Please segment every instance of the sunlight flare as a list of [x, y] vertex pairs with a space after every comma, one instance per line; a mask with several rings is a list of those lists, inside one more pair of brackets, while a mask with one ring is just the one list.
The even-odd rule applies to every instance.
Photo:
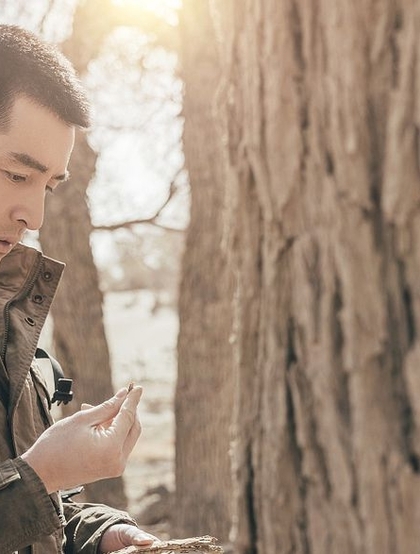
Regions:
[[113, 0], [114, 4], [122, 7], [127, 6], [131, 6], [135, 5], [143, 8], [147, 10], [153, 11], [157, 13], [161, 13], [165, 11], [171, 11], [178, 10], [181, 5], [181, 0]]

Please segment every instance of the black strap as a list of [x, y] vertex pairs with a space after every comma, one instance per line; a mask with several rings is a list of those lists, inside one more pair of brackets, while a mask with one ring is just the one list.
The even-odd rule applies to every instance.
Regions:
[[8, 408], [9, 402], [9, 381], [5, 372], [6, 371], [3, 363], [0, 360], [0, 400], [3, 404], [6, 409]]
[[56, 384], [60, 378], [64, 378], [64, 373], [59, 362], [51, 355], [43, 349], [37, 347], [35, 354], [35, 359], [49, 359], [51, 363], [54, 375], [54, 380]]
[[49, 359], [53, 370], [55, 387], [55, 391], [51, 401], [52, 403], [57, 402], [58, 406], [62, 403], [66, 404], [71, 401], [73, 397], [72, 386], [73, 380], [64, 378], [64, 374], [60, 364], [54, 357], [41, 348], [36, 348], [35, 359]]
[[[37, 348], [35, 358], [47, 358], [50, 360], [53, 370], [56, 389], [52, 402], [56, 401], [59, 405], [62, 401], [65, 404], [72, 400], [73, 394], [71, 390], [72, 386], [72, 379], [65, 379], [61, 366], [57, 360], [50, 355], [43, 349]], [[10, 398], [9, 389], [9, 381], [5, 372], [4, 364], [0, 362], [0, 399], [7, 411]]]

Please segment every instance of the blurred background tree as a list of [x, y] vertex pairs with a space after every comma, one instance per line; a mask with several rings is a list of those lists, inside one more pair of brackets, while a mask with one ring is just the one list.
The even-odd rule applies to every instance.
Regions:
[[215, 117], [216, 102], [222, 74], [222, 68], [209, 3], [192, 0], [184, 0], [180, 23], [182, 75], [186, 87], [184, 98], [184, 149], [191, 187], [191, 213], [182, 268], [179, 308], [180, 326], [178, 345], [178, 374], [175, 411], [176, 431], [176, 509], [174, 513], [174, 527], [180, 536], [193, 536], [205, 531], [227, 542], [231, 525], [232, 487], [229, 451], [230, 447], [233, 398], [233, 354], [231, 341], [232, 335], [234, 275], [228, 265], [228, 240], [229, 226], [225, 206], [227, 167], [223, 131]]

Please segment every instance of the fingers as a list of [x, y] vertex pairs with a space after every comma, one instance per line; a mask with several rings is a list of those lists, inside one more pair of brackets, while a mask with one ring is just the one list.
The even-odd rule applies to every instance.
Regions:
[[142, 387], [134, 385], [131, 389], [123, 388], [119, 391], [110, 399], [95, 407], [85, 403], [80, 407], [84, 417], [89, 417], [89, 423], [92, 427], [109, 429], [121, 439], [123, 452], [129, 454], [140, 436], [141, 428], [139, 420], [137, 416], [137, 407], [141, 397], [142, 391]]
[[132, 531], [131, 532], [131, 539], [129, 543], [130, 544], [140, 546], [149, 546], [153, 544], [154, 542], [158, 540], [157, 538], [139, 529], [138, 529], [133, 528], [136, 530]]
[[135, 545], [141, 547], [149, 546], [159, 539], [132, 525], [122, 523], [122, 524], [117, 523], [108, 528], [103, 534], [99, 546], [98, 552], [102, 553], [119, 550], [124, 547]]
[[156, 537], [136, 527], [125, 524], [120, 525], [118, 530], [121, 543], [126, 546], [133, 545], [143, 546], [150, 545], [158, 539]]
[[[143, 388], [136, 386], [129, 394], [126, 388], [118, 392], [115, 396], [98, 406], [83, 405], [81, 411], [57, 422], [44, 432], [35, 443], [22, 457], [39, 475], [49, 493], [64, 488], [70, 488], [79, 483], [88, 483], [109, 477], [116, 477], [123, 471], [126, 461], [140, 434], [140, 424], [137, 414], [137, 408]], [[68, 451], [74, 452], [74, 456], [68, 456]], [[57, 466], [61, 471], [56, 471]]]
[[122, 437], [124, 437], [124, 443], [130, 432], [134, 425], [140, 425], [137, 416], [137, 407], [140, 401], [143, 389], [139, 386], [135, 386], [129, 394], [128, 394], [114, 420], [112, 426], [115, 432]]
[[99, 425], [108, 421], [117, 415], [127, 396], [127, 388], [122, 388], [111, 398], [97, 406], [89, 407], [85, 404], [82, 410], [84, 417], [89, 418], [89, 423], [93, 426]]
[[123, 388], [115, 396], [95, 408], [88, 404], [83, 404], [79, 413], [84, 417], [89, 417], [88, 424], [99, 433], [106, 432], [108, 439], [114, 443], [115, 452], [119, 451], [122, 455], [122, 459], [126, 460], [133, 449], [141, 433], [141, 425], [137, 413], [137, 409], [142, 393], [142, 387], [138, 386], [133, 386], [132, 390], [128, 392], [127, 388]]
[[133, 449], [139, 438], [141, 434], [141, 424], [139, 419], [137, 415], [136, 416], [134, 422], [127, 436], [123, 446], [123, 455], [127, 458]]

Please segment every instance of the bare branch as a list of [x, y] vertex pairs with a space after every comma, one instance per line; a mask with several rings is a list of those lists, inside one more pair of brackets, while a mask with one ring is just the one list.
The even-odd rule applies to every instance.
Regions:
[[49, 0], [47, 9], [45, 11], [43, 15], [39, 24], [39, 27], [41, 35], [43, 35], [45, 31], [45, 28], [46, 22], [54, 6], [55, 2], [55, 0]]
[[153, 215], [147, 218], [143, 218], [131, 220], [109, 225], [101, 225], [93, 226], [93, 231], [113, 231], [124, 228], [131, 228], [134, 226], [142, 224], [150, 224], [170, 232], [184, 232], [184, 230], [166, 226], [158, 222], [158, 219], [177, 191], [176, 178], [182, 173], [182, 169], [177, 172], [177, 173], [170, 185], [168, 195], [166, 199], [163, 203]]
[[182, 233], [186, 230], [177, 228], [164, 225], [156, 221], [155, 218], [148, 218], [146, 219], [138, 219], [126, 221], [110, 225], [103, 225], [93, 226], [93, 231], [113, 231], [124, 228], [129, 229], [135, 226], [143, 224], [149, 224], [169, 232]]

